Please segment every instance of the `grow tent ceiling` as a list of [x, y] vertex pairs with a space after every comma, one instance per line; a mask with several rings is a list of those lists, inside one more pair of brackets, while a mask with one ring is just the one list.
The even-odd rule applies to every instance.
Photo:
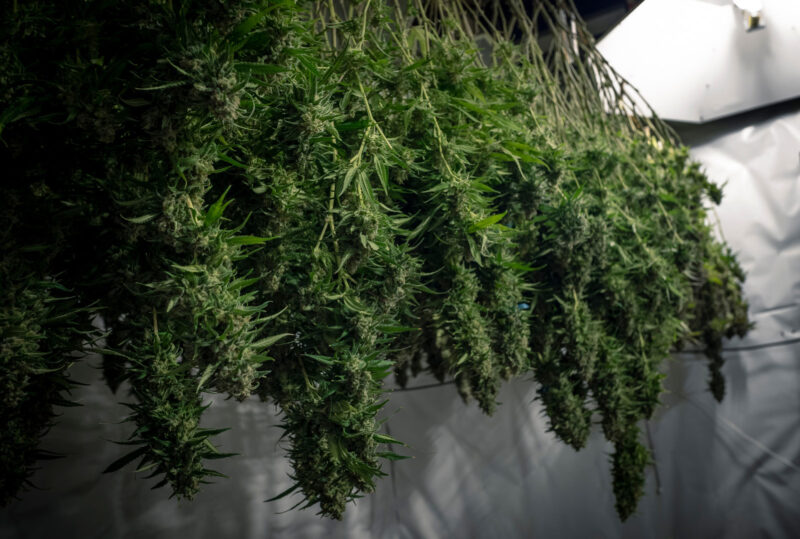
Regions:
[[[612, 66], [646, 97], [655, 112], [664, 119], [697, 123], [704, 122], [800, 96], [800, 63], [797, 58], [800, 48], [800, 2], [795, 0], [748, 0], [646, 0], [599, 42], [598, 48]], [[759, 28], [748, 31], [745, 26], [747, 13], [733, 4], [760, 9]]]

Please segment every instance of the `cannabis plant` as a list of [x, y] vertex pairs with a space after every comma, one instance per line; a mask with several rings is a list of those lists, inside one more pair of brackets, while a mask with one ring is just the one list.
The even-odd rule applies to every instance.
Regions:
[[9, 426], [0, 438], [3, 503], [23, 488], [40, 453], [37, 442], [52, 420], [53, 406], [67, 404], [73, 350], [100, 350], [106, 380], [130, 408], [132, 450], [110, 465], [109, 472], [135, 461], [176, 496], [190, 498], [216, 473], [207, 461], [224, 457], [212, 440], [222, 430], [201, 427], [206, 395], [217, 392], [242, 401], [252, 396], [280, 406], [295, 485], [306, 506], [317, 505], [325, 516], [340, 518], [347, 502], [373, 490], [384, 460], [403, 458], [387, 449], [398, 441], [379, 432], [384, 380], [393, 372], [401, 384], [424, 369], [455, 382], [460, 394], [491, 414], [503, 379], [533, 376], [553, 434], [577, 449], [583, 447], [596, 417], [614, 448], [612, 471], [619, 515], [627, 519], [642, 494], [649, 453], [640, 442], [639, 422], [653, 415], [662, 387], [660, 365], [673, 349], [691, 341], [703, 344], [711, 361], [710, 388], [719, 400], [723, 395], [721, 341], [749, 329], [739, 264], [707, 223], [708, 208], [722, 193], [699, 169], [666, 126], [633, 106], [630, 87], [605, 64], [569, 1], [549, 0], [527, 7], [520, 1], [303, 2], [263, 0], [71, 1], [4, 2], [0, 30], [0, 150], [5, 166], [0, 271], [3, 416]]

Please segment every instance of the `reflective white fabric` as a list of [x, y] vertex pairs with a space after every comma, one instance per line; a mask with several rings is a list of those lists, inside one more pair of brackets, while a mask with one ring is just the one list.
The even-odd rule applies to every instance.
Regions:
[[[800, 285], [800, 113], [784, 110], [780, 115], [767, 111], [683, 131], [711, 176], [728, 182], [719, 216], [728, 242], [737, 250], [748, 277], [746, 290], [757, 327], [746, 340], [727, 343], [727, 347], [757, 347], [726, 353], [727, 398], [717, 405], [705, 389], [705, 363], [701, 355], [683, 354], [669, 363], [665, 402], [649, 425], [657, 465], [648, 470], [647, 492], [636, 515], [621, 525], [613, 509], [608, 458], [611, 449], [596, 428], [586, 449], [577, 453], [548, 435], [532, 382], [520, 380], [507, 384], [500, 394], [501, 405], [493, 418], [484, 417], [474, 405], [464, 406], [451, 386], [394, 393], [388, 406], [390, 433], [410, 446], [399, 450], [416, 458], [384, 466], [393, 475], [380, 481], [376, 492], [349, 508], [342, 523], [318, 518], [314, 509], [276, 514], [299, 501], [299, 497], [266, 504], [262, 502], [290, 485], [273, 407], [253, 400], [241, 404], [217, 399], [207, 413], [207, 427], [233, 426], [219, 438], [223, 450], [242, 454], [219, 462], [217, 469], [231, 476], [205, 488], [193, 503], [169, 500], [167, 490], [149, 491], [151, 481], [136, 478], [131, 466], [108, 476], [99, 473], [128, 448], [106, 442], [126, 439], [132, 425], [116, 423], [127, 414], [87, 364], [76, 369], [75, 378], [93, 383], [74, 392], [83, 407], [66, 409], [60, 423], [48, 434], [43, 447], [68, 454], [67, 458], [46, 463], [33, 480], [45, 490], [25, 493], [21, 501], [0, 512], [0, 538], [210, 538], [496, 538], [528, 537], [561, 538], [706, 538], [797, 537], [800, 529], [800, 343]], [[757, 348], [766, 342], [783, 345]]]

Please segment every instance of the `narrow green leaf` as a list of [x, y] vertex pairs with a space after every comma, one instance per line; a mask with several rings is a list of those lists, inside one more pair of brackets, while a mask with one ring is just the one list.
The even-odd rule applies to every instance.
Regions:
[[189, 81], [185, 80], [180, 81], [174, 81], [155, 86], [148, 87], [136, 88], [137, 90], [144, 91], [153, 91], [171, 88], [182, 86], [188, 84]]
[[507, 212], [503, 212], [502, 214], [493, 215], [482, 220], [472, 225], [469, 229], [469, 233], [472, 233], [482, 229], [484, 229], [502, 220], [506, 216]]
[[222, 194], [217, 201], [214, 202], [208, 209], [204, 218], [204, 223], [207, 227], [216, 223], [221, 217], [224, 211], [224, 210], [231, 201], [225, 204], [224, 200], [230, 188], [230, 185]]
[[231, 245], [255, 245], [262, 244], [273, 239], [269, 237], [261, 237], [249, 235], [243, 235], [241, 236], [234, 236], [228, 239], [227, 243]]
[[305, 356], [325, 364], [328, 365], [333, 365], [337, 362], [332, 358], [318, 355], [309, 354], [305, 354]]
[[347, 190], [354, 176], [358, 170], [357, 168], [349, 168], [345, 174], [337, 191], [337, 196], [341, 197], [343, 193]]
[[[247, 165], [236, 160], [227, 155], [219, 153], [216, 157], [220, 160], [225, 162], [238, 168], [247, 169], [248, 167]], [[225, 192], [226, 195], [230, 186]]]
[[207, 381], [209, 380], [216, 370], [217, 366], [216, 364], [209, 364], [206, 368], [201, 376], [198, 381], [197, 387], [198, 391], [202, 389]]
[[662, 201], [670, 203], [677, 204], [679, 203], [678, 199], [673, 195], [669, 193], [665, 192], [660, 192], [659, 196]]
[[375, 154], [374, 161], [375, 169], [384, 191], [387, 197], [389, 196], [388, 171], [385, 164]]
[[156, 218], [160, 214], [147, 214], [141, 216], [130, 218], [123, 216], [123, 219], [136, 224], [143, 224], [148, 222]]
[[157, 483], [152, 487], [151, 486], [151, 490], [155, 490], [159, 488], [161, 488], [167, 485], [168, 484], [168, 480], [167, 479], [163, 479]]
[[502, 265], [515, 270], [526, 272], [533, 271], [537, 269], [527, 265], [519, 262], [513, 261], [501, 261]]
[[256, 277], [257, 278], [243, 279], [238, 279], [232, 282], [228, 287], [229, 289], [234, 290], [245, 288], [260, 281], [260, 278]]
[[371, 122], [367, 119], [361, 119], [363, 120], [352, 121], [337, 123], [335, 125], [336, 130], [341, 133], [344, 132], [365, 129]]
[[390, 436], [378, 433], [374, 433], [373, 438], [376, 442], [381, 443], [393, 444], [406, 445], [403, 443]]
[[144, 465], [140, 467], [135, 470], [135, 473], [141, 473], [145, 471], [149, 470], [157, 466], [159, 462], [151, 462], [151, 463]]
[[254, 343], [253, 346], [257, 348], [268, 347], [272, 345], [285, 338], [294, 335], [291, 333], [283, 333], [264, 338]]
[[270, 502], [278, 500], [283, 498], [287, 496], [297, 490], [301, 486], [296, 482], [295, 484], [288, 488], [277, 495], [269, 499], [265, 500], [265, 502]]
[[173, 267], [187, 273], [192, 273], [199, 274], [207, 272], [207, 267], [195, 264], [189, 265], [185, 265], [173, 264]]
[[116, 471], [120, 469], [129, 463], [146, 454], [148, 447], [141, 447], [124, 456], [111, 463], [102, 473], [110, 473]]

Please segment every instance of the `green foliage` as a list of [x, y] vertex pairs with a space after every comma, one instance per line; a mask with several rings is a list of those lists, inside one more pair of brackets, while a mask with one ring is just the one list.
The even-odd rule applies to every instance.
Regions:
[[25, 275], [21, 275], [4, 264], [0, 266], [0, 289], [4, 308], [0, 314], [0, 390], [3, 396], [0, 416], [4, 429], [0, 446], [0, 503], [6, 505], [23, 488], [30, 485], [29, 478], [33, 472], [36, 460], [57, 456], [44, 449], [39, 449], [39, 440], [52, 424], [54, 416], [53, 406], [70, 406], [75, 404], [65, 398], [73, 385], [66, 372], [73, 359], [68, 354], [81, 347], [81, 323], [86, 317], [62, 287], [53, 281], [37, 281]]
[[133, 411], [130, 418], [137, 426], [127, 444], [141, 446], [111, 464], [104, 472], [112, 472], [141, 456], [138, 472], [152, 470], [150, 477], [161, 475], [165, 476], [154, 488], [171, 484], [174, 495], [190, 498], [197, 492], [205, 477], [221, 475], [217, 472], [204, 468], [203, 459], [218, 458], [222, 456], [209, 441], [209, 437], [227, 429], [210, 430], [199, 427], [199, 421], [204, 408], [201, 396], [203, 377], [199, 383], [184, 374], [192, 367], [191, 363], [183, 361], [182, 352], [172, 341], [172, 333], [159, 331], [156, 319], [152, 331], [145, 331], [141, 346], [130, 351], [128, 375], [132, 391], [138, 402], [126, 405]]
[[[89, 313], [101, 314], [107, 328], [103, 371], [113, 391], [124, 382], [136, 402], [129, 403], [133, 450], [108, 467], [110, 472], [135, 461], [179, 497], [192, 497], [215, 473], [204, 462], [221, 457], [211, 439], [222, 430], [200, 427], [206, 393], [221, 393], [242, 400], [254, 395], [280, 406], [295, 485], [281, 495], [301, 490], [306, 506], [318, 505], [322, 514], [340, 519], [347, 502], [373, 490], [384, 459], [402, 458], [381, 446], [399, 442], [379, 433], [383, 379], [393, 371], [401, 384], [423, 369], [455, 380], [460, 394], [491, 414], [503, 379], [533, 373], [553, 433], [576, 449], [584, 446], [596, 415], [614, 448], [612, 468], [618, 512], [627, 519], [642, 493], [649, 452], [640, 444], [638, 422], [654, 413], [661, 389], [660, 365], [674, 346], [699, 340], [711, 359], [711, 389], [722, 398], [721, 341], [749, 329], [737, 261], [707, 223], [708, 204], [722, 196], [662, 124], [631, 111], [624, 84], [602, 61], [582, 27], [572, 36], [558, 14], [563, 2], [538, 3], [532, 15], [517, 1], [484, 6], [473, 1], [413, 3], [403, 12], [383, 2], [321, 3], [252, 0], [151, 2], [4, 2], [0, 36], [0, 152], [9, 178], [0, 188], [7, 205], [0, 282], [6, 309], [1, 319], [3, 383], [9, 396], [0, 412], [14, 427], [0, 439], [4, 502], [18, 490], [36, 458], [36, 445], [65, 389], [68, 352], [85, 347]], [[537, 44], [541, 26], [555, 31], [550, 49]]]

